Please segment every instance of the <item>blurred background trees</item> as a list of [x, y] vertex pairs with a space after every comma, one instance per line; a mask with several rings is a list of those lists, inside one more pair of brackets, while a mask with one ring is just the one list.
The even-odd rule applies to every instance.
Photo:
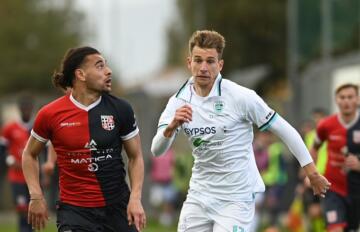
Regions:
[[0, 58], [0, 95], [11, 93], [15, 91], [30, 90], [40, 94], [49, 94], [54, 92], [54, 88], [51, 88], [51, 75], [62, 57], [65, 50], [79, 44], [84, 33], [81, 28], [81, 24], [83, 16], [81, 12], [76, 12], [72, 6], [71, 1], [68, 1], [55, 7], [47, 5], [47, 1], [37, 0], [2, 0], [0, 10], [0, 49], [1, 53]]
[[[212, 29], [218, 31], [226, 37], [227, 45], [224, 54], [225, 64], [223, 72], [225, 76], [237, 69], [258, 65], [266, 65], [271, 68], [267, 78], [258, 86], [258, 90], [264, 90], [262, 88], [287, 79], [287, 47], [288, 41], [287, 32], [288, 28], [287, 13], [287, 7], [288, 1], [278, 0], [259, 0], [255, 2], [250, 0], [234, 1], [224, 1], [220, 2], [215, 0], [177, 0], [181, 20], [169, 28], [169, 47], [168, 52], [169, 64], [173, 65], [184, 63], [184, 55], [187, 55], [187, 48], [183, 41], [190, 36], [194, 30], [203, 29]], [[299, 69], [303, 69], [306, 65], [321, 56], [322, 29], [322, 1], [302, 0], [297, 2], [297, 10], [298, 14], [297, 25], [298, 29]], [[360, 4], [358, 0], [329, 1], [331, 5], [331, 21], [332, 33], [330, 38], [332, 45], [332, 55], [339, 55], [359, 49], [359, 34]]]

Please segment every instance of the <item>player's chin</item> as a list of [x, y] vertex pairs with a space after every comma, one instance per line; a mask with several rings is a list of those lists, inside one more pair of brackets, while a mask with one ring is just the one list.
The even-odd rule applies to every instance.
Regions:
[[104, 87], [102, 92], [107, 93], [111, 92], [112, 88], [110, 87], [105, 87], [105, 89]]

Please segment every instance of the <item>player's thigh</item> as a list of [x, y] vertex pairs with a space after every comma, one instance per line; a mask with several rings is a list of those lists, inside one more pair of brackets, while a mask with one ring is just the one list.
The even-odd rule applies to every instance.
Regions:
[[228, 203], [224, 203], [222, 208], [216, 212], [216, 215], [210, 215], [214, 218], [214, 222], [213, 232], [249, 232], [251, 227], [255, 212], [255, 202], [230, 202]]
[[98, 217], [97, 212], [91, 210], [91, 209], [64, 204], [59, 202], [57, 205], [57, 219], [56, 223], [59, 232], [64, 232], [68, 231], [77, 232], [103, 232], [104, 230], [103, 225], [97, 222]]
[[350, 198], [350, 204], [348, 218], [348, 227], [350, 231], [356, 231], [359, 229], [360, 223], [360, 198], [358, 197], [352, 197], [354, 198]]
[[194, 203], [184, 202], [180, 215], [179, 219], [178, 228], [177, 232], [212, 232], [213, 222], [208, 218], [207, 213], [203, 207], [199, 204]]
[[127, 218], [127, 202], [124, 202], [116, 204], [107, 207], [106, 212], [106, 218], [103, 225], [104, 227], [104, 232], [119, 232], [117, 231], [126, 232], [137, 232], [137, 231], [134, 225], [129, 225], [129, 222]]

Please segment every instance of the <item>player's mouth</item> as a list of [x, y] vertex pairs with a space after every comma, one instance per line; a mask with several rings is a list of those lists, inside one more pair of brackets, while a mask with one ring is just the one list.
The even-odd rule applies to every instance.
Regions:
[[208, 79], [211, 77], [204, 75], [197, 75], [198, 78], [204, 79]]
[[106, 85], [111, 85], [111, 83], [112, 79], [110, 78], [105, 81]]

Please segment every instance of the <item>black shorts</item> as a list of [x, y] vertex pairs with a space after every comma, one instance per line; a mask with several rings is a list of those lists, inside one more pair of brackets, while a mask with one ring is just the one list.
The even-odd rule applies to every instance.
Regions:
[[126, 210], [128, 205], [120, 203], [108, 206], [92, 208], [75, 206], [58, 202], [57, 205], [57, 227], [59, 232], [127, 232], [135, 232], [137, 231], [134, 225], [130, 226], [129, 227], [128, 223]]
[[349, 231], [356, 231], [359, 229], [360, 223], [360, 196], [349, 196], [350, 202], [350, 212], [352, 213], [349, 213], [348, 218], [349, 225], [348, 226]]
[[348, 198], [340, 195], [335, 192], [329, 190], [326, 194], [325, 198], [321, 199], [321, 204], [324, 216], [328, 230], [330, 228], [338, 227], [345, 228], [347, 225], [347, 217], [349, 210], [349, 205]]

